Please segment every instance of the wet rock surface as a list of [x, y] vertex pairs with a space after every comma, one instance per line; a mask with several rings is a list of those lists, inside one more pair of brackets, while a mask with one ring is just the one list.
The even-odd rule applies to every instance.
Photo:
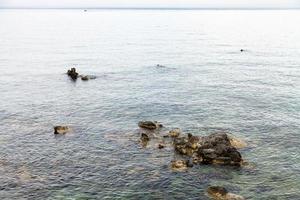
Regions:
[[55, 126], [54, 129], [54, 134], [65, 134], [69, 132], [71, 130], [70, 127], [66, 126]]
[[[143, 130], [148, 131], [147, 134], [143, 132], [141, 133], [140, 140], [144, 147], [146, 147], [151, 138], [152, 143], [156, 141], [157, 143], [155, 146], [159, 149], [163, 149], [167, 146], [172, 147], [176, 155], [178, 155], [194, 164], [215, 164], [224, 165], [241, 166], [243, 162], [242, 156], [236, 147], [243, 148], [246, 146], [246, 143], [228, 134], [223, 132], [213, 133], [207, 136], [196, 136], [190, 133], [184, 135], [179, 128], [172, 129], [169, 131], [164, 128], [163, 130], [161, 129], [162, 125], [156, 122], [148, 121], [142, 121], [138, 123], [139, 127]], [[175, 166], [173, 161], [172, 167]]]
[[214, 199], [219, 200], [245, 200], [245, 198], [239, 195], [228, 192], [226, 188], [218, 186], [212, 186], [207, 189], [207, 193], [210, 194], [208, 195]]

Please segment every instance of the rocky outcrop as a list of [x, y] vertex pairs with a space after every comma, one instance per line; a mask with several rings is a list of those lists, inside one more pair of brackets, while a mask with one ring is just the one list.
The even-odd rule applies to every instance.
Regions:
[[68, 70], [67, 73], [67, 74], [72, 80], [76, 81], [78, 79], [76, 78], [81, 78], [82, 81], [87, 81], [92, 79], [96, 79], [98, 77], [91, 75], [80, 75], [76, 72], [76, 68], [72, 68]]
[[236, 194], [230, 193], [223, 187], [217, 186], [212, 186], [207, 189], [207, 193], [210, 194], [208, 195], [214, 199], [219, 200], [245, 200], [245, 198], [241, 196]]
[[66, 126], [55, 126], [54, 129], [54, 134], [65, 134], [69, 132], [70, 131], [70, 127]]
[[191, 161], [195, 164], [212, 164], [229, 165], [240, 166], [244, 163], [242, 157], [240, 153], [237, 149], [246, 147], [246, 143], [241, 140], [222, 132], [216, 133], [211, 134], [207, 136], [195, 136], [190, 133], [184, 135], [178, 127], [167, 132], [166, 132], [165, 128], [161, 130], [162, 125], [155, 121], [142, 121], [138, 123], [139, 127], [146, 130], [142, 130], [141, 140], [143, 144], [147, 144], [149, 140], [149, 134], [153, 140], [151, 140], [152, 145], [154, 143], [159, 149], [163, 149], [165, 146], [169, 146], [174, 147], [174, 151], [177, 155], [181, 155], [182, 157]]
[[174, 141], [174, 147], [177, 152], [184, 155], [190, 156], [194, 159], [194, 163], [210, 164], [238, 165], [241, 165], [242, 161], [242, 156], [235, 147], [231, 145], [229, 136], [225, 133], [216, 133], [208, 136], [198, 137], [190, 134], [186, 137], [179, 138]]
[[73, 80], [75, 81], [76, 79], [77, 81], [78, 75], [77, 71], [76, 73], [76, 68], [72, 68], [67, 71], [67, 75]]

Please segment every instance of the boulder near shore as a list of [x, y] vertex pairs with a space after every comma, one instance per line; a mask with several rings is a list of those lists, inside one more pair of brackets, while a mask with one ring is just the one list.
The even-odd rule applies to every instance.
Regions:
[[[141, 128], [140, 135], [140, 141], [145, 148], [151, 141], [152, 145], [154, 143], [157, 148], [162, 149], [166, 147], [170, 147], [174, 149], [174, 153], [181, 156], [184, 161], [178, 163], [209, 164], [227, 165], [238, 166], [242, 166], [244, 163], [242, 156], [238, 149], [244, 148], [247, 144], [241, 140], [234, 137], [233, 136], [223, 132], [212, 133], [212, 134], [205, 136], [196, 136], [190, 133], [184, 135], [179, 128], [172, 129], [168, 132], [165, 128], [161, 129], [163, 125], [155, 121], [140, 121], [137, 125]], [[176, 161], [172, 161], [171, 168], [182, 168], [183, 165], [175, 165], [178, 164]]]

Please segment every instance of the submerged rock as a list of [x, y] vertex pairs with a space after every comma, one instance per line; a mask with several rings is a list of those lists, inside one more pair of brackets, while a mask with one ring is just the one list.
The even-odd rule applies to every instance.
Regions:
[[214, 199], [219, 200], [245, 200], [245, 198], [241, 196], [236, 194], [230, 193], [223, 187], [217, 186], [212, 186], [207, 189], [207, 193]]
[[154, 122], [152, 121], [140, 121], [138, 124], [139, 127], [142, 128], [146, 129], [151, 130], [157, 129], [162, 127], [162, 124], [159, 123], [155, 121]]
[[80, 78], [81, 76], [81, 80], [86, 81], [93, 79], [96, 79], [96, 76], [88, 75], [81, 75]]
[[192, 164], [188, 161], [190, 160], [172, 160], [171, 163], [171, 168], [174, 170], [185, 170], [189, 167], [192, 167]]
[[171, 137], [177, 137], [181, 134], [181, 130], [179, 128], [175, 128], [175, 129], [169, 131], [168, 135]]
[[66, 126], [55, 126], [54, 129], [54, 134], [65, 134], [70, 131], [70, 127]]
[[78, 73], [76, 72], [76, 68], [72, 68], [67, 71], [67, 75], [73, 79], [71, 80], [77, 80], [78, 76]]

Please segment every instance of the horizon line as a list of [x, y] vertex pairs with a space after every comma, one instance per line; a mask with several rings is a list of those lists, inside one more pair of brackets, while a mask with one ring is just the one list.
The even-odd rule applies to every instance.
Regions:
[[300, 8], [300, 7], [282, 7], [284, 8], [276, 7], [248, 7], [250, 8], [244, 7], [0, 7], [0, 9], [38, 9], [72, 9], [93, 10], [299, 10]]

